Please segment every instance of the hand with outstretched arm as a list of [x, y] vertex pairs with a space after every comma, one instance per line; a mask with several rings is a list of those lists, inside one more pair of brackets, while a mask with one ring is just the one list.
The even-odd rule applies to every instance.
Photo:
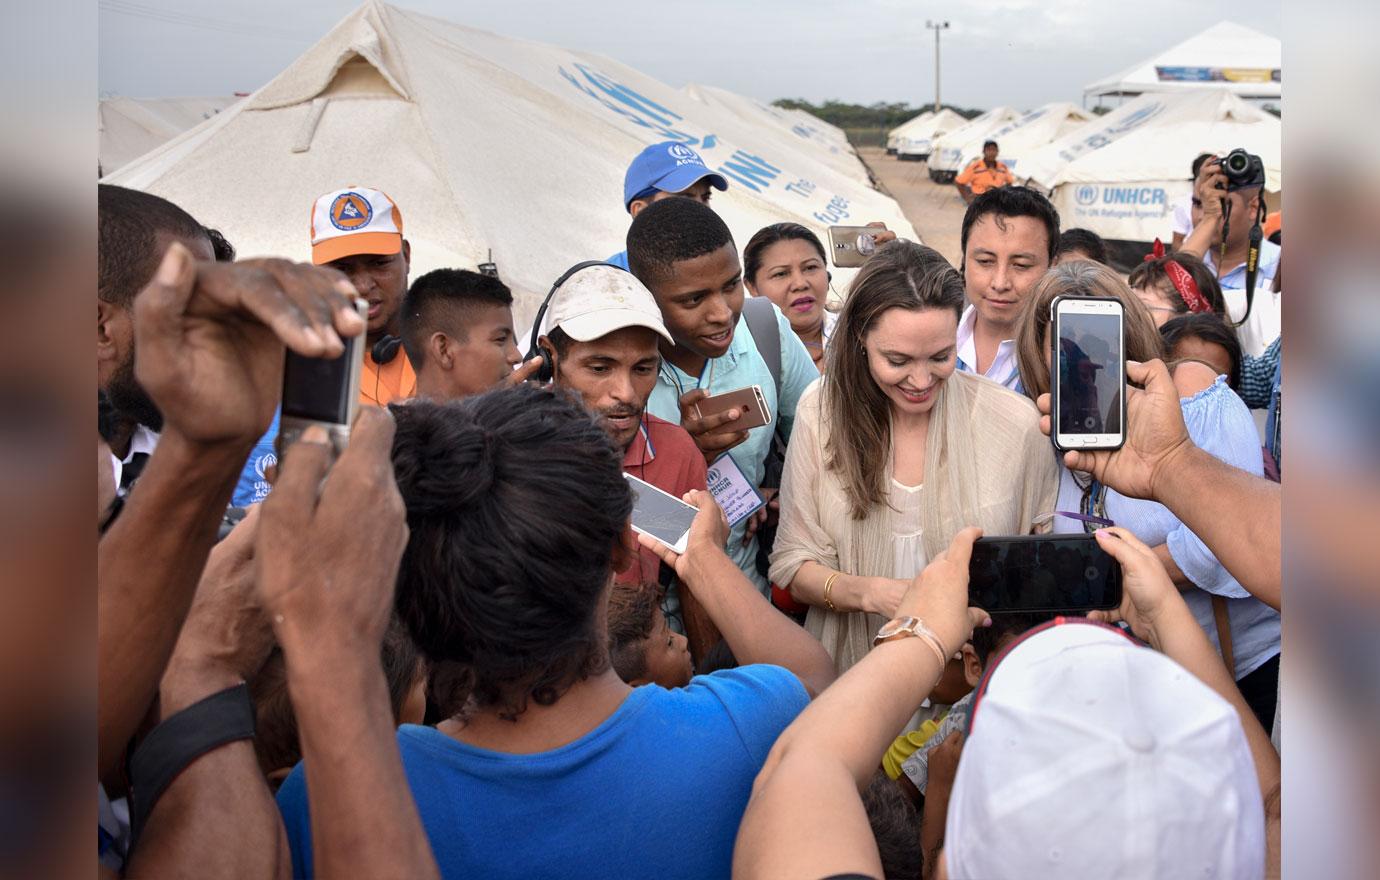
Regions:
[[970, 639], [973, 628], [989, 621], [986, 611], [968, 606], [968, 565], [979, 528], [966, 528], [913, 581], [898, 609], [898, 615], [919, 617], [940, 641], [937, 647], [918, 637], [898, 637], [876, 646], [816, 700], [780, 735], [758, 777], [740, 828], [734, 855], [735, 878], [817, 878], [840, 873], [881, 877], [880, 857], [859, 792], [868, 784], [888, 746], [938, 681], [948, 658]]
[[396, 485], [391, 458], [394, 422], [387, 409], [366, 408], [359, 414], [346, 449], [334, 465], [325, 432], [313, 427], [287, 451], [273, 492], [263, 504], [257, 552], [259, 593], [284, 655], [288, 689], [300, 737], [309, 800], [314, 870], [321, 877], [440, 877], [402, 765], [387, 685], [378, 657], [392, 608], [398, 568], [408, 537], [404, 506]]
[[1091, 612], [1088, 617], [1108, 623], [1125, 619], [1136, 635], [1178, 663], [1230, 703], [1237, 712], [1251, 750], [1265, 806], [1267, 843], [1267, 876], [1279, 876], [1280, 857], [1280, 819], [1279, 796], [1281, 782], [1280, 759], [1263, 727], [1237, 688], [1236, 683], [1156, 557], [1153, 551], [1125, 529], [1114, 527], [1097, 531], [1096, 542], [1120, 563], [1123, 575], [1123, 602], [1117, 610]]
[[683, 500], [699, 510], [692, 524], [685, 553], [681, 555], [648, 535], [638, 535], [639, 542], [673, 568], [684, 589], [688, 589], [720, 632], [739, 664], [767, 663], [781, 666], [795, 674], [812, 698], [818, 695], [835, 679], [834, 664], [818, 640], [772, 607], [723, 550], [729, 531], [726, 519], [710, 493], [694, 489]]
[[[1067, 451], [1062, 461], [1072, 470], [1090, 473], [1102, 484], [1128, 497], [1152, 500], [1164, 505], [1210, 550], [1233, 577], [1256, 598], [1278, 610], [1281, 606], [1281, 518], [1282, 500], [1280, 484], [1253, 475], [1225, 463], [1196, 446], [1187, 434], [1176, 386], [1163, 362], [1156, 359], [1146, 363], [1126, 362], [1127, 379], [1142, 387], [1127, 385], [1127, 432], [1125, 444], [1116, 451]], [[1041, 394], [1036, 403], [1042, 414], [1041, 430], [1050, 433], [1050, 394]]]

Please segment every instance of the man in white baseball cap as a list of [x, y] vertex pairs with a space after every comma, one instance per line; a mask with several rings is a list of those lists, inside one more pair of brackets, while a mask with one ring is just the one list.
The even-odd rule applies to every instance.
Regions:
[[415, 395], [416, 376], [407, 358], [399, 356], [401, 348], [399, 315], [403, 297], [407, 289], [411, 247], [403, 236], [403, 221], [397, 205], [384, 191], [362, 186], [350, 186], [323, 194], [314, 201], [310, 225], [313, 264], [328, 265], [345, 273], [368, 304], [366, 347], [360, 386], [361, 403], [382, 405]]
[[1073, 617], [1037, 627], [1009, 647], [979, 689], [948, 807], [943, 855], [948, 878], [1163, 877], [1261, 878], [1264, 874], [1266, 850], [1262, 797], [1252, 756], [1237, 709], [1178, 664], [1110, 626]]
[[[691, 489], [706, 490], [706, 463], [690, 435], [681, 427], [645, 412], [660, 366], [659, 341], [672, 339], [652, 294], [634, 275], [612, 265], [592, 264], [576, 270], [554, 289], [537, 328], [538, 347], [548, 366], [545, 372], [556, 386], [578, 391], [587, 407], [598, 414], [611, 439], [624, 456], [624, 471], [680, 499]], [[618, 576], [620, 583], [658, 582], [661, 562], [652, 551], [640, 547], [638, 563]], [[694, 621], [688, 621], [693, 653], [710, 646], [694, 642], [709, 638]], [[674, 621], [680, 611], [673, 593], [667, 614]]]

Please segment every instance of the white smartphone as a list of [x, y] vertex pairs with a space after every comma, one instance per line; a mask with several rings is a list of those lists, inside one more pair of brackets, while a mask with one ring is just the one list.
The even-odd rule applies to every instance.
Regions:
[[652, 485], [625, 473], [625, 478], [634, 493], [634, 504], [631, 521], [633, 530], [638, 533], [648, 535], [679, 553], [685, 552], [691, 525], [699, 510]]
[[1054, 446], [1060, 450], [1113, 450], [1121, 447], [1125, 439], [1126, 403], [1124, 308], [1120, 301], [1112, 298], [1078, 297], [1057, 297], [1051, 305], [1051, 408], [1055, 421], [1051, 435]]

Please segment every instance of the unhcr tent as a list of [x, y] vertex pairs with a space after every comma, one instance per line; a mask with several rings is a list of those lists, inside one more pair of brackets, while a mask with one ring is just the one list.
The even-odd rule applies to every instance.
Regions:
[[[1224, 155], [1238, 146], [1261, 156], [1266, 172], [1266, 190], [1273, 194], [1282, 190], [1282, 133], [1279, 119], [1224, 90], [1172, 95], [1144, 96], [1135, 103], [1145, 102], [1131, 117], [1116, 122], [1108, 115], [1078, 130], [1073, 136], [1046, 148], [1067, 161], [1023, 170], [1040, 174], [1039, 185], [1050, 192], [1065, 227], [1085, 226], [1107, 239], [1141, 242], [1170, 238], [1174, 204], [1191, 196], [1190, 165], [1203, 151]], [[1110, 121], [1114, 130], [1110, 134], [1105, 126]], [[1036, 158], [1049, 158], [1043, 151]]]
[[961, 154], [963, 145], [974, 139], [980, 143], [993, 130], [1020, 118], [1021, 112], [1007, 106], [998, 106], [976, 117], [964, 125], [941, 136], [936, 136], [932, 142], [931, 153], [927, 166], [931, 180], [941, 183], [951, 182], [956, 175], [958, 169], [942, 170], [937, 166], [935, 160], [944, 161], [943, 155], [946, 148], [952, 152], [956, 150]]
[[797, 149], [799, 140], [804, 138], [810, 148], [805, 151], [811, 159], [867, 185], [870, 179], [866, 168], [843, 137], [835, 136], [833, 127], [808, 114], [795, 115], [791, 112], [721, 88], [690, 83], [683, 90], [689, 98], [719, 113], [732, 115], [750, 128], [756, 130], [761, 138], [777, 140], [782, 149]]
[[934, 111], [928, 110], [894, 127], [888, 132], [885, 145], [887, 153], [894, 155], [897, 151], [897, 142], [908, 127], [920, 125], [926, 120], [934, 116]]
[[239, 99], [232, 97], [137, 99], [125, 97], [111, 97], [99, 101], [99, 162], [101, 174], [108, 174], [225, 109]]
[[1068, 102], [1054, 102], [1043, 106], [982, 133], [973, 132], [972, 136], [961, 141], [959, 132], [951, 133], [936, 144], [937, 154], [931, 154], [928, 168], [941, 170], [955, 175], [968, 164], [981, 156], [983, 142], [989, 139], [998, 141], [1001, 161], [1017, 174], [1022, 157], [1071, 132], [1094, 118], [1092, 114]]
[[1240, 24], [1222, 21], [1193, 37], [1108, 78], [1084, 87], [1084, 100], [1106, 96], [1131, 97], [1148, 93], [1192, 91], [1204, 88], [1224, 88], [1241, 98], [1278, 102], [1281, 96], [1282, 47], [1280, 40]]
[[110, 182], [150, 191], [179, 203], [202, 222], [220, 228], [243, 256], [277, 255], [300, 260], [309, 258], [308, 219], [316, 195], [352, 183], [380, 188], [398, 202], [412, 249], [412, 277], [445, 266], [473, 267], [491, 257], [516, 295], [516, 324], [529, 324], [553, 280], [576, 261], [603, 258], [622, 249], [629, 221], [622, 203], [623, 175], [630, 160], [646, 145], [670, 139], [695, 148], [731, 185], [712, 202], [742, 245], [760, 227], [787, 219], [823, 232], [830, 224], [883, 221], [902, 236], [917, 237], [895, 201], [830, 165], [831, 154], [810, 139], [781, 134], [718, 107], [706, 105], [627, 66], [600, 56], [494, 35], [371, 0], [351, 14], [265, 86], [232, 107], [106, 178]]
[[904, 160], [923, 160], [929, 157], [934, 140], [967, 124], [968, 120], [948, 108], [944, 108], [931, 116], [902, 126], [896, 141], [897, 158]]

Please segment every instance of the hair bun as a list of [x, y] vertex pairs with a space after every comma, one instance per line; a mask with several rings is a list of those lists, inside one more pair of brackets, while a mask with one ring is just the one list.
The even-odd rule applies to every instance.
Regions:
[[433, 405], [415, 403], [398, 409], [399, 420], [394, 449], [395, 472], [400, 492], [405, 502], [409, 516], [445, 516], [462, 511], [488, 495], [495, 479], [496, 447], [501, 441], [494, 433], [474, 423], [469, 413], [453, 405], [444, 406], [446, 418], [407, 418]]

